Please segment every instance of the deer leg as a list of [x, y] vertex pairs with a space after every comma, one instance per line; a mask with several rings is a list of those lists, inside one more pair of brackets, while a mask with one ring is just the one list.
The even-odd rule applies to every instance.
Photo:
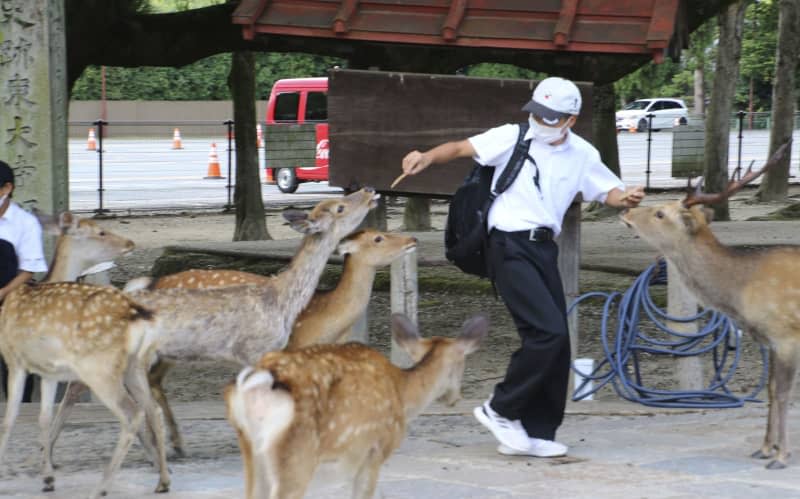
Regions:
[[125, 377], [125, 384], [134, 400], [145, 410], [147, 421], [140, 435], [144, 445], [149, 446], [157, 458], [159, 469], [159, 482], [155, 490], [156, 494], [169, 491], [170, 479], [166, 458], [165, 435], [161, 410], [153, 399], [147, 377], [146, 363], [131, 358]]
[[256, 452], [256, 457], [259, 461], [261, 486], [267, 485], [263, 482], [269, 478], [269, 499], [302, 499], [312, 479], [318, 463], [316, 455], [308, 452], [312, 446], [307, 444], [309, 439], [294, 438], [287, 446], [285, 441], [280, 449], [288, 453], [281, 456], [274, 454], [276, 449], [268, 449], [263, 453]]
[[782, 356], [776, 355], [775, 381], [776, 420], [775, 425], [775, 431], [777, 434], [776, 447], [778, 451], [775, 459], [767, 465], [767, 469], [781, 469], [786, 467], [790, 454], [788, 447], [788, 435], [786, 429], [786, 423], [790, 396], [797, 368], [797, 361], [796, 356], [793, 351], [786, 359]]
[[168, 361], [160, 360], [153, 365], [148, 373], [148, 379], [153, 396], [160, 407], [163, 413], [166, 424], [169, 429], [171, 444], [176, 457], [185, 457], [181, 435], [176, 420], [169, 404], [163, 388], [163, 380], [171, 365]]
[[50, 431], [50, 440], [44, 450], [45, 453], [49, 454], [49, 459], [55, 469], [59, 466], [54, 463], [52, 458], [54, 446], [62, 430], [64, 425], [76, 403], [80, 400], [81, 395], [89, 389], [86, 385], [78, 381], [73, 381], [68, 384], [62, 400], [59, 405], [52, 423], [52, 427]]
[[352, 499], [371, 499], [374, 495], [379, 475], [381, 465], [383, 461], [379, 457], [376, 449], [372, 449], [362, 465], [357, 471], [353, 480]]
[[253, 470], [254, 465], [251, 444], [243, 432], [238, 428], [236, 428], [239, 445], [243, 464], [245, 479], [245, 499], [256, 499], [264, 496], [262, 491], [259, 496], [254, 495], [254, 481], [256, 477]]
[[43, 492], [49, 492], [55, 489], [54, 484], [55, 480], [51, 458], [50, 446], [52, 429], [53, 409], [55, 402], [56, 390], [58, 382], [42, 377], [40, 388], [41, 396], [39, 422], [40, 430], [40, 442], [42, 446], [42, 463], [41, 472], [43, 479]]
[[111, 375], [110, 380], [108, 376], [93, 383], [88, 384], [99, 400], [105, 404], [114, 415], [118, 417], [121, 426], [118, 440], [111, 459], [104, 472], [101, 482], [92, 492], [89, 497], [95, 499], [105, 495], [115, 474], [127, 453], [144, 418], [144, 410], [136, 404], [134, 400], [128, 393], [121, 379]]
[[[7, 380], [8, 386], [8, 396], [5, 415], [3, 421], [3, 430], [0, 439], [0, 465], [2, 465], [6, 449], [13, 425], [18, 415], [20, 405], [23, 395], [26, 376], [26, 371], [17, 367], [6, 359], [8, 370], [8, 376]], [[0, 472], [0, 475], [6, 475], [6, 472]]]
[[769, 459], [774, 453], [776, 442], [777, 417], [776, 398], [776, 366], [778, 361], [774, 347], [770, 347], [768, 360], [769, 364], [768, 369], [769, 369], [767, 386], [768, 392], [768, 411], [766, 431], [763, 443], [760, 449], [753, 453], [751, 457], [759, 459]]

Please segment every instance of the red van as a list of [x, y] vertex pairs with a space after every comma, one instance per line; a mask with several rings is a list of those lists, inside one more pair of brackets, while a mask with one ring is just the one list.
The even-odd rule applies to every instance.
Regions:
[[[276, 81], [271, 91], [266, 112], [265, 146], [266, 150], [266, 180], [268, 184], [277, 184], [279, 190], [285, 193], [294, 193], [300, 183], [311, 181], [328, 181], [329, 150], [327, 113], [328, 77], [307, 78], [284, 79]], [[313, 142], [309, 140], [292, 142], [290, 146], [299, 150], [286, 154], [287, 151], [270, 151], [270, 134], [300, 128], [306, 131], [313, 129]], [[313, 153], [313, 160], [293, 162], [292, 158], [297, 157], [311, 158]], [[304, 124], [314, 127], [296, 127]]]

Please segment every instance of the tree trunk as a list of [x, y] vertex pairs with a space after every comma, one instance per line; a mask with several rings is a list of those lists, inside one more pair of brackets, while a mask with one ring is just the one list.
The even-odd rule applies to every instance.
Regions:
[[431, 231], [430, 203], [430, 198], [422, 197], [407, 197], [405, 204], [403, 218], [403, 228], [407, 231]]
[[[792, 138], [795, 104], [795, 74], [797, 67], [797, 59], [800, 55], [798, 47], [800, 40], [800, 0], [781, 0], [779, 6], [779, 26], [774, 84], [773, 88], [771, 120], [772, 126], [770, 135], [769, 154], [771, 155], [784, 143]], [[756, 196], [761, 201], [772, 201], [784, 199], [788, 193], [788, 181], [791, 158], [791, 153], [765, 173]]]
[[252, 52], [233, 52], [232, 57], [232, 64], [228, 79], [228, 84], [233, 98], [236, 163], [236, 181], [234, 193], [234, 204], [236, 211], [236, 221], [233, 241], [272, 239], [267, 230], [258, 166], [258, 153], [256, 131], [255, 85], [255, 59]]
[[[704, 167], [705, 188], [706, 192], [720, 192], [726, 188], [728, 181], [728, 155], [730, 131], [730, 116], [739, 74], [739, 61], [740, 57], [744, 15], [746, 4], [746, 0], [740, 0], [732, 4], [719, 15], [719, 43], [711, 101], [707, 112]], [[727, 199], [713, 206], [716, 220], [730, 220], [730, 215]]]
[[702, 117], [705, 112], [704, 78], [704, 69], [699, 63], [698, 66], [694, 71], [694, 106], [693, 106], [695, 115]]
[[593, 136], [591, 140], [600, 153], [602, 159], [611, 171], [621, 178], [621, 173], [619, 161], [619, 154], [617, 142], [615, 118], [616, 112], [616, 98], [613, 84], [608, 84], [593, 87], [593, 117], [592, 130]]

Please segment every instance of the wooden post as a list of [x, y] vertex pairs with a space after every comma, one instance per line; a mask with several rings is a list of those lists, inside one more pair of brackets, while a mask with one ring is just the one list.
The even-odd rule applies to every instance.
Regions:
[[[580, 232], [581, 202], [577, 201], [572, 203], [565, 215], [562, 226], [562, 231], [558, 238], [559, 254], [558, 264], [568, 308], [577, 298], [579, 294], [579, 276], [581, 243]], [[578, 315], [577, 310], [568, 317], [568, 322], [571, 350], [571, 360], [574, 360], [578, 349], [579, 336], [578, 331]], [[568, 390], [570, 396], [574, 390], [571, 375]]]
[[[668, 299], [667, 313], [672, 316], [679, 317], [684, 317], [696, 315], [698, 306], [697, 301], [683, 282], [678, 272], [669, 261], [667, 266], [668, 288]], [[697, 356], [691, 357], [681, 357], [677, 359], [675, 377], [680, 390], [703, 390], [703, 371], [701, 358]], [[686, 332], [693, 332], [697, 330], [697, 323], [682, 323], [668, 322], [668, 326], [675, 331]]]
[[[418, 286], [417, 273], [417, 252], [414, 250], [405, 254], [393, 262], [391, 266], [391, 292], [391, 313], [405, 313], [413, 323], [417, 323]], [[410, 358], [392, 339], [391, 350], [391, 361], [396, 365], [403, 367], [408, 367], [413, 364]]]

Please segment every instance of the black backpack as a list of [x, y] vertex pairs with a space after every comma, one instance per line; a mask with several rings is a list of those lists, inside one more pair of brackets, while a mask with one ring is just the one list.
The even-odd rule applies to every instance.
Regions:
[[523, 140], [529, 126], [528, 122], [519, 123], [519, 134], [514, 150], [492, 193], [491, 183], [495, 167], [476, 165], [454, 194], [449, 206], [445, 232], [445, 252], [446, 258], [464, 272], [482, 277], [490, 277], [486, 263], [488, 241], [487, 222], [488, 212], [495, 198], [513, 183], [526, 160], [531, 160], [535, 166], [535, 162], [528, 154], [530, 140]]

